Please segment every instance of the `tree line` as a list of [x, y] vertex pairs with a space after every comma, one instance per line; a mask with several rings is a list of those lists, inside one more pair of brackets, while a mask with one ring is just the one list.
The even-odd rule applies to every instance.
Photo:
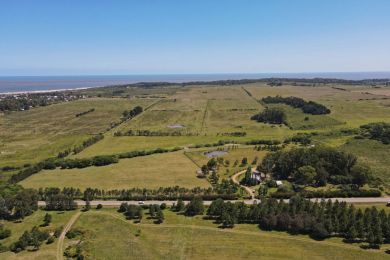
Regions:
[[91, 113], [95, 111], [95, 108], [91, 108], [93, 109], [90, 109], [86, 111], [81, 112], [76, 114], [76, 117], [79, 117], [85, 115], [89, 113]]
[[125, 132], [121, 132], [119, 131], [114, 133], [114, 136], [118, 137], [121, 136], [198, 136], [199, 134], [200, 133], [196, 133], [177, 131], [162, 131], [142, 130], [131, 130], [131, 129]]
[[18, 190], [11, 193], [5, 193], [0, 194], [0, 219], [9, 220], [18, 220], [30, 215], [38, 209], [38, 202], [39, 196], [37, 191], [32, 189], [22, 189], [24, 188]]
[[77, 154], [79, 153], [88, 147], [91, 146], [101, 140], [104, 139], [104, 135], [102, 134], [98, 134], [84, 141], [83, 142], [81, 145], [77, 146], [72, 149], [68, 149], [58, 153], [57, 158], [64, 158], [71, 154], [73, 151], [73, 154]]
[[43, 170], [51, 170], [55, 169], [59, 167], [63, 169], [84, 168], [94, 166], [103, 166], [116, 163], [121, 159], [138, 157], [143, 156], [160, 153], [164, 153], [177, 151], [182, 148], [176, 148], [168, 149], [159, 148], [151, 150], [145, 151], [146, 150], [134, 151], [110, 155], [103, 155], [95, 156], [91, 158], [78, 158], [74, 159], [58, 158], [50, 158], [36, 164], [28, 167], [21, 170], [17, 173], [11, 176], [9, 180], [10, 183], [16, 183], [25, 179], [26, 178]]
[[124, 189], [106, 190], [94, 188], [86, 188], [83, 192], [78, 188], [67, 187], [62, 189], [58, 188], [41, 188], [37, 190], [38, 200], [49, 200], [54, 195], [63, 194], [74, 199], [81, 199], [86, 201], [99, 200], [135, 200], [175, 200], [180, 198], [186, 200], [190, 200], [194, 197], [198, 196], [203, 198], [206, 200], [210, 200], [218, 198], [223, 198], [227, 200], [237, 199], [238, 197], [236, 193], [238, 187], [229, 180], [224, 180], [214, 187], [205, 188], [195, 187], [191, 189], [177, 186], [171, 187], [161, 187], [157, 189], [136, 188]]
[[224, 227], [232, 227], [238, 223], [249, 223], [258, 224], [263, 230], [271, 230], [286, 231], [292, 234], [307, 234], [316, 239], [323, 239], [334, 236], [343, 237], [345, 242], [368, 242], [370, 247], [378, 248], [383, 243], [390, 243], [390, 215], [383, 210], [379, 211], [374, 207], [363, 209], [357, 209], [352, 205], [348, 205], [344, 202], [332, 202], [331, 200], [318, 202], [312, 202], [299, 197], [292, 197], [288, 204], [282, 200], [278, 201], [274, 199], [264, 199], [259, 204], [247, 205], [241, 202], [236, 203], [226, 202], [220, 199], [213, 201], [207, 211], [207, 215], [211, 218], [219, 222]]
[[321, 104], [311, 101], [305, 101], [304, 99], [296, 97], [283, 97], [279, 96], [273, 97], [269, 96], [261, 99], [262, 102], [269, 104], [282, 103], [292, 107], [301, 109], [303, 113], [315, 115], [328, 114], [331, 112], [327, 107]]
[[143, 108], [141, 106], [137, 106], [130, 110], [127, 110], [123, 111], [122, 115], [122, 119], [125, 120], [123, 121], [131, 119], [136, 116], [143, 112]]

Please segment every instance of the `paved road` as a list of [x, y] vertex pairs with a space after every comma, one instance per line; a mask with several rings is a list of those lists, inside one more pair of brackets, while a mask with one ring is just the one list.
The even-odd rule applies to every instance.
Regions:
[[[368, 197], [366, 198], [331, 198], [332, 201], [338, 200], [339, 202], [344, 201], [348, 203], [381, 203], [385, 204], [390, 201], [390, 197]], [[119, 207], [121, 203], [126, 203], [136, 205], [140, 204], [139, 201], [128, 201], [106, 200], [93, 200], [95, 201], [90, 201], [90, 205], [93, 206], [100, 204], [104, 206], [110, 206]], [[142, 202], [146, 205], [159, 204], [166, 203], [169, 207], [178, 201], [162, 201], [152, 200], [150, 201], [146, 201]], [[249, 200], [237, 200], [231, 202], [236, 202], [241, 201], [249, 205], [260, 201], [255, 199], [251, 199]], [[85, 201], [80, 200], [76, 200], [76, 203], [80, 206], [85, 205]], [[39, 201], [38, 204], [40, 206], [45, 206], [45, 201]], [[210, 205], [212, 201], [204, 201], [204, 205]], [[318, 200], [322, 200], [320, 199], [310, 199], [313, 201]], [[188, 203], [188, 201], [184, 201], [184, 203]], [[287, 202], [289, 200], [284, 200]]]

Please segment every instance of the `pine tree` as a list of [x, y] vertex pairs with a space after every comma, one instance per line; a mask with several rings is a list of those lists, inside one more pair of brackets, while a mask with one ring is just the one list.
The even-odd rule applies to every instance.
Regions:
[[155, 216], [155, 209], [154, 205], [150, 205], [149, 209], [149, 213], [152, 218], [156, 217]]
[[222, 214], [221, 218], [223, 227], [227, 228], [231, 228], [234, 227], [235, 221], [234, 222], [234, 217], [230, 214], [232, 213], [225, 210]]
[[361, 217], [356, 223], [355, 225], [357, 233], [357, 237], [363, 240], [365, 238], [364, 223], [363, 219]]
[[350, 241], [352, 242], [355, 241], [358, 235], [357, 231], [355, 227], [355, 225], [352, 225], [349, 229], [346, 235], [346, 238]]
[[376, 222], [373, 228], [374, 240], [375, 245], [380, 246], [383, 242], [383, 235], [381, 227], [380, 221], [376, 221]]
[[86, 200], [85, 207], [85, 211], [89, 211], [91, 208], [90, 201], [88, 200]]
[[175, 210], [178, 212], [180, 212], [184, 210], [185, 206], [185, 205], [182, 199], [178, 199], [178, 201], [177, 201]]
[[367, 234], [366, 242], [367, 241], [369, 243], [370, 247], [375, 247], [375, 236], [372, 230], [370, 229]]
[[325, 221], [325, 227], [330, 235], [331, 234], [334, 232], [334, 228], [332, 220], [329, 216]]
[[46, 213], [44, 217], [44, 226], [47, 226], [51, 223], [52, 217], [50, 214]]
[[244, 181], [246, 185], [252, 185], [252, 171], [251, 167], [248, 167], [245, 174], [245, 179]]
[[163, 223], [163, 222], [165, 218], [164, 219], [164, 215], [162, 211], [163, 210], [158, 210], [156, 216], [158, 225], [159, 224]]

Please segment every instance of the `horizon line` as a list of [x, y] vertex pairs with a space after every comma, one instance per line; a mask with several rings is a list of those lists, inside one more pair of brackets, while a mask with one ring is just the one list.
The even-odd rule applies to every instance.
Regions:
[[0, 75], [0, 77], [69, 77], [100, 76], [162, 76], [185, 75], [251, 75], [274, 74], [288, 74], [292, 75], [301, 74], [342, 74], [347, 73], [345, 74], [372, 73], [390, 73], [390, 70], [387, 71], [383, 70], [378, 71], [326, 71], [304, 72], [229, 72], [207, 73], [208, 72], [202, 73], [137, 73], [121, 74], [123, 73], [113, 74], [110, 73], [106, 74], [93, 74], [95, 73], [87, 74], [41, 74], [31, 75], [27, 74], [23, 75]]

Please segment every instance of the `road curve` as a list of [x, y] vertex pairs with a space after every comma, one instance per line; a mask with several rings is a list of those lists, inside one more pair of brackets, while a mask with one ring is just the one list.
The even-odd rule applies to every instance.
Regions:
[[[236, 184], [242, 187], [248, 193], [252, 200], [255, 199], [255, 191], [248, 187], [240, 184], [240, 183], [237, 178], [241, 175], [245, 173], [246, 171], [247, 170], [242, 170], [242, 171], [235, 173], [232, 177], [231, 175], [231, 180]], [[252, 171], [256, 169], [254, 168], [252, 168]]]
[[66, 233], [70, 230], [72, 226], [76, 221], [80, 215], [81, 213], [82, 212], [77, 212], [76, 214], [72, 216], [72, 217], [65, 226], [62, 231], [57, 243], [57, 254], [56, 256], [57, 260], [63, 260], [63, 251], [64, 241]]

